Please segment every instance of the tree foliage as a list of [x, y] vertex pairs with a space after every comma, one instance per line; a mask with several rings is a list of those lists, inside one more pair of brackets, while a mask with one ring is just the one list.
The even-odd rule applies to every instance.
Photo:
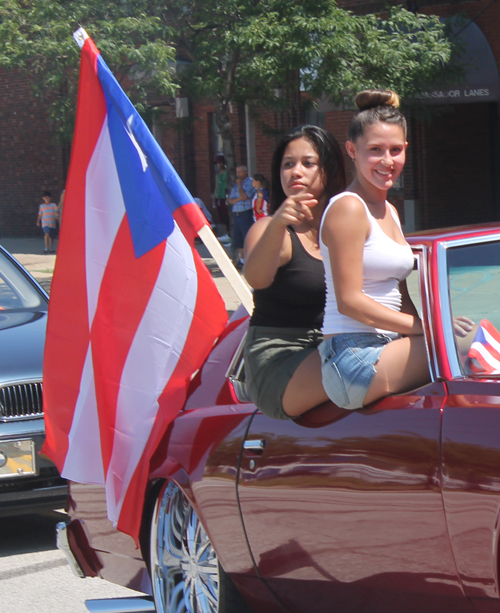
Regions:
[[145, 110], [151, 91], [158, 95], [173, 95], [176, 89], [172, 79], [172, 68], [175, 58], [175, 49], [165, 41], [165, 28], [158, 18], [146, 13], [147, 2], [111, 2], [92, 0], [38, 0], [32, 1], [0, 0], [0, 64], [3, 68], [24, 70], [31, 78], [36, 94], [44, 103], [56, 130], [63, 139], [71, 138], [73, 127], [78, 77], [80, 51], [71, 34], [82, 25], [88, 30], [118, 80], [127, 82], [127, 89], [140, 110]]
[[436, 17], [415, 14], [400, 7], [392, 7], [383, 15], [356, 15], [342, 8], [333, 0], [174, 0], [35, 0], [0, 0], [0, 66], [27, 69], [34, 79], [38, 94], [50, 100], [49, 108], [62, 133], [67, 134], [71, 123], [78, 70], [78, 49], [70, 35], [81, 25], [88, 31], [117, 78], [126, 80], [133, 99], [143, 110], [152, 99], [173, 94], [177, 90], [195, 99], [209, 97], [214, 101], [217, 122], [222, 134], [230, 166], [234, 165], [234, 151], [228, 107], [231, 102], [283, 108], [300, 88], [315, 96], [325, 93], [337, 104], [349, 104], [355, 92], [363, 87], [389, 87], [408, 99], [429, 83], [443, 83], [457, 75], [450, 62], [454, 46], [445, 25]]

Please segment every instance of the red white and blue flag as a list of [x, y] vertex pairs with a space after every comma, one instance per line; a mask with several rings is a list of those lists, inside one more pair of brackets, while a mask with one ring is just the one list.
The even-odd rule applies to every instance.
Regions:
[[200, 368], [227, 322], [226, 308], [211, 276], [194, 247], [195, 232], [208, 223], [164, 153], [102, 59], [91, 38], [82, 47], [76, 126], [66, 191], [57, 260], [51, 290], [44, 368], [44, 403], [46, 422], [46, 441], [43, 451], [54, 460], [63, 476], [76, 482], [105, 484], [108, 516], [120, 530], [138, 538], [142, 505], [136, 502], [144, 497], [151, 458], [168, 427], [185, 403], [188, 385], [194, 373]]
[[500, 374], [500, 332], [492, 325], [490, 321], [483, 319], [479, 325], [475, 336], [468, 353], [470, 360], [470, 368], [473, 373], [492, 374]]

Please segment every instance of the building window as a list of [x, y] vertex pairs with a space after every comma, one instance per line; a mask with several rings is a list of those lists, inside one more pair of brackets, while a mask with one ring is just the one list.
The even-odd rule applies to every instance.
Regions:
[[314, 109], [307, 109], [305, 116], [306, 123], [320, 127], [325, 129], [325, 113], [318, 111]]

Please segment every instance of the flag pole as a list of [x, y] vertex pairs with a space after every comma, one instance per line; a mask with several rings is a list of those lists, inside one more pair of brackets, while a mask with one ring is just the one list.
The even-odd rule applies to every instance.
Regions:
[[208, 225], [205, 225], [198, 233], [198, 235], [223, 274], [249, 314], [252, 314], [253, 308], [253, 297], [249, 287], [235, 267], [225, 250]]
[[[214, 234], [210, 226], [206, 225], [199, 230], [198, 235], [201, 240], [227, 280], [235, 293], [249, 314], [253, 312], [253, 299], [251, 290], [237, 270], [221, 244]], [[72, 34], [80, 49], [84, 46], [85, 40], [89, 37], [84, 28], [82, 26]]]

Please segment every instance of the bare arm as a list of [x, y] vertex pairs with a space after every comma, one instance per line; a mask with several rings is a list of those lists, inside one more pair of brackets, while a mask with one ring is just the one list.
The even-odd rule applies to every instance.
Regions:
[[250, 286], [256, 289], [262, 289], [270, 286], [274, 279], [278, 268], [288, 262], [292, 256], [291, 240], [286, 229], [288, 225], [298, 225], [305, 219], [312, 219], [311, 207], [317, 205], [317, 200], [310, 194], [301, 194], [287, 198], [273, 216], [260, 219], [252, 225], [246, 236], [244, 255], [245, 260], [244, 275]]
[[369, 326], [393, 331], [407, 335], [417, 335], [423, 332], [421, 322], [414, 308], [411, 308], [407, 301], [411, 302], [409, 298], [405, 299], [405, 307], [409, 312], [397, 312], [379, 303], [363, 293], [363, 253], [365, 240], [370, 231], [370, 225], [364, 207], [358, 199], [352, 196], [345, 196], [337, 201], [327, 212], [323, 226], [322, 239], [329, 249], [334, 284], [339, 312]]
[[263, 194], [262, 190], [257, 189], [256, 207], [256, 211], [260, 214], [262, 212]]

